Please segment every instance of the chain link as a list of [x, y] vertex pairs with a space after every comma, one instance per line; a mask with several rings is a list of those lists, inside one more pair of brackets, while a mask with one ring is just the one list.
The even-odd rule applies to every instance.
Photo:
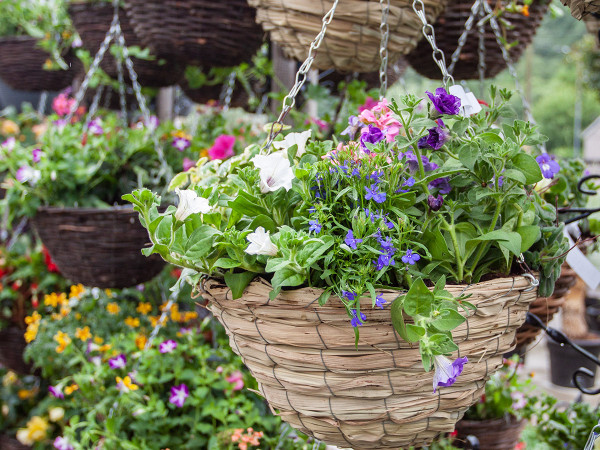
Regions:
[[93, 118], [98, 108], [100, 100], [101, 97], [104, 92], [104, 85], [99, 85], [93, 98], [92, 103], [90, 106], [86, 120], [86, 123], [90, 122]]
[[296, 103], [296, 98], [302, 87], [306, 81], [308, 73], [315, 59], [315, 53], [320, 46], [325, 36], [327, 28], [331, 22], [339, 2], [339, 0], [334, 0], [332, 7], [325, 15], [322, 20], [322, 28], [311, 44], [309, 50], [308, 55], [296, 74], [294, 85], [288, 94], [284, 99], [282, 103], [282, 110], [277, 120], [271, 126], [267, 141], [263, 149], [269, 153], [272, 142], [279, 134], [283, 128], [283, 121], [287, 115]]
[[459, 38], [457, 47], [453, 53], [451, 57], [451, 62], [448, 68], [448, 73], [453, 74], [456, 65], [460, 57], [463, 48], [466, 43], [468, 36], [472, 29], [476, 16], [480, 10], [481, 6], [481, 0], [476, 0], [472, 6], [470, 15], [465, 24], [463, 32]]
[[454, 78], [448, 72], [446, 65], [444, 53], [437, 46], [435, 35], [434, 27], [428, 23], [425, 13], [425, 7], [422, 0], [414, 0], [412, 5], [413, 9], [423, 24], [422, 32], [427, 41], [429, 42], [433, 50], [432, 56], [434, 61], [440, 69], [443, 77], [443, 83], [447, 89], [449, 84], [450, 83], [454, 84]]
[[37, 111], [38, 116], [43, 116], [45, 111], [48, 97], [48, 92], [44, 90], [41, 94], [38, 104]]
[[235, 85], [236, 77], [236, 72], [232, 71], [228, 78], [228, 80], [224, 90], [224, 95], [222, 95], [223, 101], [223, 111], [227, 111], [229, 110]]
[[[484, 96], [484, 84], [486, 69], [486, 58], [485, 35], [485, 28], [484, 17], [482, 17], [478, 24], [478, 35], [479, 39], [478, 54], [478, 68], [480, 87], [480, 95]], [[480, 9], [480, 15], [485, 16], [485, 13], [483, 9]]]
[[381, 37], [380, 52], [379, 50], [381, 62], [379, 71], [380, 85], [380, 99], [383, 99], [387, 90], [388, 86], [387, 72], [388, 66], [388, 53], [389, 31], [389, 22], [388, 24], [390, 5], [390, 0], [380, 0], [382, 17], [380, 27]]
[[127, 112], [126, 93], [124, 77], [123, 68], [123, 64], [122, 55], [115, 59], [117, 71], [117, 75], [119, 92], [119, 103], [122, 117], [125, 127], [127, 124]]

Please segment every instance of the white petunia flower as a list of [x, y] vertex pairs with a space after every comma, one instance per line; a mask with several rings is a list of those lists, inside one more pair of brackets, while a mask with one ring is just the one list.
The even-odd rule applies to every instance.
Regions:
[[295, 176], [288, 159], [280, 154], [273, 154], [269, 155], [257, 155], [251, 160], [260, 171], [260, 188], [262, 193], [274, 192], [283, 187], [288, 191], [291, 189], [293, 180]]
[[278, 150], [282, 150], [287, 151], [292, 145], [297, 145], [296, 157], [300, 157], [307, 151], [305, 150], [307, 141], [311, 136], [312, 130], [308, 130], [301, 133], [291, 133], [285, 136], [284, 140], [278, 141], [274, 141], [272, 145]]
[[179, 197], [179, 204], [175, 213], [175, 218], [180, 221], [184, 221], [189, 215], [197, 213], [208, 213], [211, 209], [207, 198], [199, 197], [195, 191], [187, 189], [183, 190], [176, 189], [175, 191]]
[[247, 237], [247, 239], [250, 243], [246, 250], [245, 250], [247, 254], [254, 255], [265, 255], [274, 256], [278, 253], [278, 249], [272, 242], [270, 238], [270, 233], [262, 227], [258, 227], [254, 233], [250, 233]]

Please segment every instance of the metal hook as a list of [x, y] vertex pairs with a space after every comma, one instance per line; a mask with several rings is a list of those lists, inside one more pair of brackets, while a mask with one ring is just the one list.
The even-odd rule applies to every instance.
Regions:
[[575, 371], [572, 378], [573, 384], [583, 393], [589, 395], [596, 395], [600, 394], [600, 388], [592, 389], [586, 387], [581, 384], [580, 380], [580, 376], [588, 377], [593, 381], [596, 375], [589, 369], [585, 367], [581, 367]]
[[596, 174], [591, 174], [593, 175], [588, 175], [581, 178], [578, 183], [577, 186], [578, 189], [581, 193], [592, 196], [593, 195], [597, 195], [597, 191], [593, 191], [586, 189], [583, 187], [583, 183], [590, 180], [591, 179], [600, 179], [600, 175]]

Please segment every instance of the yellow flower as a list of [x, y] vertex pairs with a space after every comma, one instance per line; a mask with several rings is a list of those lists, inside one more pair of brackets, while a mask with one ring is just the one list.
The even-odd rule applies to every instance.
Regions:
[[25, 323], [29, 325], [30, 324], [38, 322], [41, 320], [41, 315], [36, 311], [34, 311], [31, 316], [27, 316], [25, 319]]
[[151, 303], [147, 302], [140, 302], [135, 310], [141, 314], [146, 315], [150, 312], [152, 311], [152, 307]]
[[101, 346], [98, 348], [98, 351], [103, 352], [105, 352], [111, 349], [111, 345], [110, 344], [106, 344]]
[[75, 337], [80, 339], [80, 340], [84, 342], [92, 338], [92, 334], [91, 334], [89, 326], [85, 326], [82, 330], [82, 328], [77, 328], [75, 333]]
[[80, 313], [76, 313], [75, 316], [76, 319], [79, 320], [83, 317], [82, 316]]
[[76, 384], [71, 384], [70, 386], [66, 386], [64, 389], [64, 393], [67, 395], [71, 395], [71, 394], [79, 389], [78, 385]]
[[54, 308], [55, 308], [59, 305], [66, 305], [67, 303], [67, 298], [65, 293], [62, 293], [59, 295], [55, 293], [51, 293], [53, 294], [46, 295], [44, 298], [44, 303], [46, 306], [50, 306]]
[[109, 313], [115, 315], [119, 313], [120, 309], [120, 308], [117, 303], [111, 302], [113, 303], [109, 303], [106, 308]]
[[38, 416], [33, 416], [27, 423], [26, 428], [18, 430], [17, 434], [17, 438], [22, 444], [27, 445], [32, 445], [36, 442], [44, 440], [46, 437], [47, 430], [49, 426], [48, 422], [44, 419]]
[[64, 317], [61, 314], [57, 313], [52, 313], [51, 316], [52, 320], [58, 321], [56, 320], [60, 320]]
[[[160, 316], [150, 316], [149, 319], [151, 323], [152, 327], [156, 327], [160, 320], [162, 316], [158, 315]], [[163, 326], [167, 319], [166, 315], [165, 317], [162, 321], [161, 324]]]
[[70, 313], [71, 309], [71, 308], [64, 306], [63, 305], [60, 309], [60, 315], [61, 317], [65, 317]]
[[3, 386], [7, 387], [12, 385], [16, 383], [18, 379], [18, 378], [15, 372], [9, 370], [4, 376], [2, 382]]
[[198, 318], [198, 313], [196, 312], [185, 312], [184, 315], [183, 321], [187, 322], [188, 321], [194, 320]]
[[177, 137], [185, 139], [189, 141], [193, 140], [192, 139], [192, 136], [184, 131], [182, 130], [175, 130], [171, 132], [171, 133], [173, 137]]
[[140, 322], [139, 318], [134, 318], [130, 316], [124, 320], [124, 322], [125, 324], [131, 327], [135, 328], [140, 326]]
[[171, 315], [171, 319], [175, 322], [177, 322], [181, 321], [182, 317], [181, 313], [179, 311], [178, 306], [177, 304], [173, 304], [170, 311]]
[[24, 337], [27, 343], [29, 343], [33, 341], [36, 337], [39, 329], [39, 322], [35, 322], [30, 324], [29, 324], [26, 331], [24, 335]]
[[16, 134], [20, 133], [20, 129], [19, 127], [14, 121], [8, 120], [4, 120], [0, 128], [1, 133], [5, 135]]
[[47, 59], [44, 63], [43, 67], [47, 70], [51, 69], [53, 67], [53, 63], [51, 59]]
[[55, 408], [51, 408], [48, 412], [49, 419], [51, 422], [55, 422], [59, 421], [63, 419], [65, 414], [65, 410], [63, 408], [59, 407], [53, 407]]
[[131, 390], [137, 390], [139, 387], [135, 384], [131, 380], [130, 376], [125, 376], [125, 378], [122, 378], [117, 376], [116, 379], [117, 384], [119, 388], [126, 390], [124, 391]]
[[104, 290], [105, 294], [109, 297], [112, 297], [112, 290], [110, 289], [106, 289]]
[[139, 350], [143, 350], [145, 347], [147, 342], [147, 338], [146, 336], [142, 334], [138, 334], [135, 340], [135, 343]]
[[104, 339], [98, 336], [95, 336], [94, 338], [94, 342], [99, 345], [103, 343], [104, 341]]
[[58, 353], [62, 353], [70, 343], [71, 341], [70, 337], [65, 333], [61, 331], [58, 331], [56, 335], [52, 338], [59, 344], [56, 348], [55, 351]]
[[72, 285], [70, 288], [69, 298], [78, 297], [85, 292], [85, 289], [82, 284], [78, 284], [76, 285]]
[[37, 392], [37, 390], [35, 389], [30, 390], [24, 389], [20, 389], [17, 394], [19, 398], [19, 399], [24, 400], [30, 398], [32, 398]]
[[61, 33], [63, 39], [67, 40], [73, 35], [68, 31], [66, 30]]

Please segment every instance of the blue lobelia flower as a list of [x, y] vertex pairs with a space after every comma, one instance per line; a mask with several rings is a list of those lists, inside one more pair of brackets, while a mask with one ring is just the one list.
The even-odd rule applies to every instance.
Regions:
[[401, 259], [405, 264], [414, 265], [415, 263], [421, 259], [421, 258], [419, 254], [415, 253], [410, 249], [408, 249], [405, 254]]
[[393, 254], [384, 253], [384, 254], [379, 255], [378, 260], [373, 262], [376, 268], [376, 270], [380, 270], [386, 267], [393, 265], [395, 265], [395, 261], [393, 258]]
[[349, 301], [353, 301], [356, 299], [357, 295], [357, 294], [350, 291], [342, 290], [342, 296], [346, 298]]
[[542, 172], [543, 177], [547, 179], [552, 179], [560, 170], [560, 166], [555, 160], [553, 154], [552, 156], [546, 153], [536, 156], [536, 160]]
[[435, 371], [433, 379], [433, 392], [436, 392], [437, 387], [441, 386], [446, 387], [450, 386], [455, 383], [458, 376], [462, 373], [464, 365], [469, 361], [466, 357], [458, 358], [452, 362], [444, 356], [438, 355], [434, 355], [434, 363]]
[[382, 203], [386, 200], [387, 194], [384, 192], [380, 192], [377, 184], [372, 184], [370, 188], [365, 186], [365, 188], [367, 192], [365, 195], [365, 200], [371, 200], [371, 199], [377, 203]]
[[386, 302], [384, 298], [383, 297], [383, 293], [376, 296], [375, 300], [375, 304], [376, 306], [382, 308], [380, 309], [384, 309], [384, 306]]
[[357, 249], [357, 244], [361, 243], [364, 241], [362, 239], [358, 239], [354, 238], [353, 232], [352, 230], [348, 230], [348, 232], [345, 238], [345, 242], [349, 247], [353, 249]]
[[402, 183], [402, 185], [394, 192], [399, 193], [404, 193], [409, 192], [409, 189], [403, 189], [403, 187], [407, 187], [409, 188], [413, 186], [415, 183], [416, 181], [412, 176], [410, 177]]
[[360, 314], [360, 318], [358, 317], [356, 309], [352, 309], [352, 312], [353, 316], [351, 320], [351, 325], [356, 328], [357, 327], [362, 325], [366, 320], [366, 316], [365, 314], [361, 312]]
[[322, 229], [322, 225], [317, 221], [319, 220], [310, 220], [309, 222], [310, 228], [309, 226], [309, 231], [316, 232], [314, 233], [319, 234], [320, 233]]
[[443, 87], [436, 88], [435, 95], [428, 91], [426, 93], [432, 102], [435, 108], [439, 114], [455, 115], [459, 114], [460, 110], [461, 103], [460, 98], [448, 93]]

